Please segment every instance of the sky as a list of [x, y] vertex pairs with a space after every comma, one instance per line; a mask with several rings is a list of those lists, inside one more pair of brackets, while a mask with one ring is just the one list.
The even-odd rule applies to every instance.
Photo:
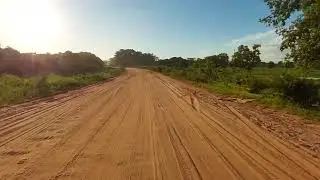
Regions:
[[152, 0], [33, 0], [0, 0], [0, 45], [12, 47], [22, 52], [51, 53], [63, 52], [69, 50], [76, 52], [83, 51], [92, 52], [104, 60], [111, 58], [117, 50], [129, 48], [145, 52], [153, 53], [161, 58], [167, 58], [175, 56], [185, 57], [203, 57], [225, 52], [231, 55], [240, 44], [251, 45], [257, 43], [262, 44], [262, 53], [261, 57], [263, 61], [280, 61], [284, 55], [278, 50], [281, 39], [272, 29], [258, 22], [260, 18], [265, 16], [270, 12], [262, 0]]

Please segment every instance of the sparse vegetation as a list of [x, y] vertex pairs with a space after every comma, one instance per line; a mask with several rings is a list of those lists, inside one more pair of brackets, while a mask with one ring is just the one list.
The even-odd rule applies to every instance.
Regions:
[[104, 71], [93, 73], [89, 73], [68, 75], [64, 75], [52, 74], [42, 75], [27, 77], [20, 77], [15, 75], [11, 75], [5, 74], [0, 75], [0, 105], [3, 105], [15, 103], [20, 103], [30, 99], [42, 97], [74, 89], [88, 85], [98, 82], [103, 81], [109, 78], [117, 75], [121, 73], [124, 69], [118, 68], [105, 68]]
[[3, 105], [23, 102], [29, 99], [48, 96], [60, 92], [77, 88], [101, 81], [103, 81], [122, 72], [125, 69], [106, 67], [101, 59], [90, 53], [83, 52], [79, 53], [73, 53], [69, 51], [57, 54], [22, 54], [16, 50], [9, 47], [0, 50], [0, 105]]
[[[299, 68], [298, 64], [287, 60], [284, 62], [281, 61], [277, 63], [271, 62], [261, 62], [259, 49], [261, 45], [253, 45], [252, 49], [244, 45], [240, 45], [238, 49], [233, 55], [231, 61], [226, 53], [223, 53], [202, 58], [191, 58], [185, 59], [181, 57], [174, 57], [167, 59], [159, 60], [152, 54], [143, 53], [132, 50], [121, 50], [116, 53], [115, 57], [111, 59], [115, 64], [127, 67], [144, 67], [168, 75], [172, 77], [191, 81], [197, 84], [205, 87], [216, 92], [235, 96], [239, 96], [243, 98], [254, 98], [272, 106], [289, 108], [297, 112], [310, 113], [320, 115], [320, 110], [319, 106], [320, 102], [320, 81], [317, 79], [320, 78], [320, 71], [316, 69], [309, 69]], [[139, 60], [139, 57], [144, 57], [144, 60]]]
[[149, 69], [165, 74], [178, 79], [190, 80], [198, 85], [203, 86], [215, 92], [243, 98], [250, 98], [255, 99], [272, 106], [286, 108], [290, 109], [298, 113], [306, 115], [320, 115], [319, 111], [320, 97], [320, 81], [317, 80], [320, 71], [315, 69], [307, 71], [302, 69], [282, 67], [282, 63], [278, 64], [272, 63], [272, 68], [265, 66], [263, 62], [255, 65], [255, 67], [249, 68], [246, 66], [241, 66], [244, 68], [234, 67], [232, 63], [227, 67], [216, 66], [215, 59], [205, 58], [204, 59], [190, 60], [184, 59], [184, 63], [180, 58], [178, 64], [190, 64], [182, 69], [180, 65], [175, 67], [176, 64], [172, 62], [165, 64], [166, 60], [157, 62], [158, 66], [153, 67], [149, 67]]

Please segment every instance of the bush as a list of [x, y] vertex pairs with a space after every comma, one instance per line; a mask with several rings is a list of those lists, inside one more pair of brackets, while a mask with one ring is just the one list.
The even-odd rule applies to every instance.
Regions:
[[320, 98], [319, 93], [319, 88], [320, 86], [315, 81], [303, 79], [287, 75], [285, 75], [282, 79], [282, 83], [277, 85], [279, 85], [280, 92], [281, 91], [282, 91], [284, 98], [289, 99], [289, 100], [305, 107], [309, 107], [315, 104], [319, 103]]
[[27, 79], [19, 78], [18, 76], [10, 75], [0, 75], [0, 104], [10, 103], [21, 102], [21, 99], [23, 99], [28, 96], [32, 96], [33, 94], [33, 83], [31, 79]]
[[186, 72], [185, 71], [187, 79], [192, 81], [204, 83], [207, 83], [209, 79], [205, 73], [200, 69], [196, 68], [188, 68]]
[[269, 82], [265, 79], [252, 79], [249, 83], [249, 92], [252, 93], [262, 93], [260, 92], [271, 87], [271, 83]]
[[76, 89], [76, 88], [94, 83], [96, 82], [103, 81], [108, 78], [120, 74], [124, 69], [114, 68], [107, 68], [104, 72], [100, 72], [91, 74], [89, 73], [83, 74], [79, 74], [68, 76], [64, 76], [55, 74], [51, 74], [43, 76], [39, 76], [24, 78], [12, 75], [0, 75], [0, 105], [15, 103], [19, 103], [24, 101], [28, 99], [39, 97], [43, 97], [68, 90]]
[[36, 83], [36, 87], [34, 87], [38, 90], [38, 94], [41, 96], [39, 97], [43, 97], [46, 96], [50, 94], [50, 87], [48, 83], [47, 82], [47, 76], [42, 76], [44, 77], [40, 77], [40, 78]]

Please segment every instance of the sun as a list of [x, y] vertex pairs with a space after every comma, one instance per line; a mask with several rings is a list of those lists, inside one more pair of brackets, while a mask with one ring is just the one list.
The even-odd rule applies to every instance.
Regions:
[[37, 47], [44, 46], [51, 43], [56, 39], [62, 27], [61, 23], [61, 19], [59, 13], [53, 3], [53, 0], [11, 0], [7, 1], [6, 12], [6, 25], [10, 30], [9, 34], [10, 34], [12, 40], [21, 44], [27, 45], [33, 47], [33, 48]]

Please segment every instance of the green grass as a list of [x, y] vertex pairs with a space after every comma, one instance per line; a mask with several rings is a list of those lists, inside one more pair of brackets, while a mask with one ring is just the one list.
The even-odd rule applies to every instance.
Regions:
[[[320, 116], [320, 107], [302, 107], [295, 103], [291, 102], [282, 95], [276, 87], [277, 79], [281, 77], [286, 73], [295, 77], [311, 77], [316, 78], [320, 77], [320, 70], [310, 70], [306, 72], [302, 70], [296, 69], [274, 68], [266, 68], [258, 67], [249, 72], [245, 70], [236, 68], [236, 69], [231, 68], [217, 69], [216, 72], [215, 78], [208, 76], [201, 78], [208, 81], [197, 81], [196, 74], [193, 69], [179, 70], [172, 68], [164, 68], [159, 72], [174, 78], [192, 81], [195, 85], [203, 87], [215, 93], [236, 97], [250, 99], [254, 99], [268, 107], [273, 107], [279, 109], [284, 109], [291, 113], [306, 117], [306, 118], [319, 120]], [[251, 91], [254, 86], [250, 86], [254, 80], [264, 84], [265, 88], [257, 86], [259, 92]], [[156, 68], [151, 68], [151, 70], [159, 70]]]
[[42, 76], [27, 77], [25, 78], [12, 75], [0, 75], [0, 106], [11, 104], [20, 103], [30, 99], [48, 96], [54, 94], [65, 91], [74, 89], [95, 83], [101, 81], [103, 81], [111, 77], [119, 75], [125, 69], [113, 68], [106, 68], [103, 72], [69, 75], [71, 76], [64, 76], [55, 74], [51, 74]]
[[222, 82], [213, 82], [215, 83], [198, 84], [198, 85], [207, 89], [212, 92], [225, 95], [246, 99], [254, 99], [258, 101], [268, 107], [284, 109], [288, 111], [289, 112], [302, 116], [308, 119], [315, 120], [320, 120], [320, 112], [319, 108], [305, 108], [298, 105], [290, 102], [282, 98], [281, 96], [274, 92], [269, 92], [273, 90], [268, 89], [260, 94], [257, 94], [248, 92], [248, 88], [241, 86], [240, 86], [233, 84], [229, 84]]
[[222, 94], [236, 96], [236, 97], [245, 98], [249, 98], [256, 99], [259, 95], [251, 93], [249, 93], [245, 87], [235, 85], [235, 84], [226, 83], [222, 82], [212, 82], [214, 83], [205, 84], [201, 85], [211, 91]]

